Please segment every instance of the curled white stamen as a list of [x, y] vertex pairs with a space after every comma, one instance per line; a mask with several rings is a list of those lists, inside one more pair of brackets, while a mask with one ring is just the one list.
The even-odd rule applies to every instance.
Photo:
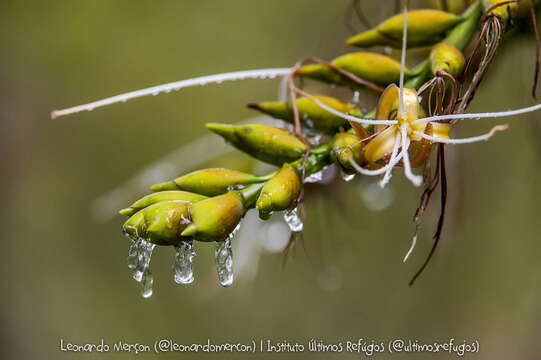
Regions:
[[398, 132], [397, 137], [394, 148], [389, 161], [388, 168], [379, 184], [379, 186], [383, 189], [390, 180], [392, 176], [392, 171], [395, 165], [400, 161], [403, 156], [403, 150], [398, 154], [398, 147], [404, 145], [405, 140], [402, 136], [400, 132]]
[[434, 121], [459, 119], [457, 120], [468, 119], [495, 118], [500, 117], [504, 117], [518, 115], [536, 111], [541, 109], [541, 104], [537, 104], [529, 107], [506, 111], [498, 112], [475, 113], [463, 114], [454, 114], [433, 116], [419, 119], [414, 121], [412, 124], [426, 123]]
[[399, 122], [395, 120], [373, 120], [360, 118], [350, 115], [341, 112], [325, 104], [315, 97], [311, 95], [305, 93], [305, 95], [313, 101], [318, 106], [328, 112], [347, 120], [358, 123], [362, 124], [375, 125], [394, 125]]
[[84, 111], [90, 111], [96, 108], [130, 100], [136, 98], [151, 95], [157, 95], [164, 92], [176, 91], [187, 87], [200, 86], [213, 83], [220, 83], [226, 81], [253, 79], [270, 79], [281, 76], [284, 76], [291, 72], [291, 68], [272, 68], [270, 69], [250, 70], [226, 73], [193, 78], [165, 84], [151, 87], [126, 93], [107, 98], [86, 104], [73, 107], [61, 110], [56, 110], [51, 113], [51, 118], [55, 118]]
[[408, 150], [409, 150], [410, 140], [407, 136], [407, 130], [403, 125], [401, 128], [401, 132], [403, 140], [402, 148], [403, 156], [404, 170], [405, 176], [417, 187], [423, 184], [423, 177], [421, 176], [415, 175], [412, 171]]
[[403, 260], [404, 264], [406, 262], [416, 246], [417, 238], [417, 234], [415, 234], [412, 239], [412, 242], [410, 247], [405, 256]]
[[418, 131], [414, 131], [414, 134], [428, 140], [439, 143], [450, 144], [457, 144], [472, 143], [484, 141], [488, 140], [489, 138], [493, 136], [495, 132], [499, 131], [503, 131], [507, 129], [509, 125], [499, 125], [494, 127], [487, 133], [483, 135], [473, 137], [458, 139], [447, 139], [430, 136]]
[[392, 169], [400, 159], [399, 157], [394, 163], [392, 160], [395, 157], [397, 152], [400, 145], [400, 134], [397, 134], [396, 137], [395, 142], [391, 156], [391, 160], [384, 167], [374, 170], [365, 169], [355, 162], [356, 161], [352, 158], [349, 159], [350, 164], [355, 168], [355, 170], [364, 175], [373, 176], [379, 175], [383, 174], [387, 172], [389, 168]]

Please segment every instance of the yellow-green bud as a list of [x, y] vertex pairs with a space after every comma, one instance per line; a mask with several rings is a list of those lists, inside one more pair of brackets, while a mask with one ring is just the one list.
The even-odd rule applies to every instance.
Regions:
[[173, 189], [178, 190], [182, 190], [208, 196], [213, 196], [225, 193], [233, 187], [240, 185], [246, 185], [263, 181], [260, 177], [250, 174], [234, 170], [219, 168], [213, 168], [195, 171], [177, 178], [172, 181], [151, 186], [151, 191], [160, 191]]
[[184, 230], [190, 221], [188, 207], [190, 203], [182, 200], [173, 200], [156, 203], [147, 207], [131, 216], [123, 225], [123, 231], [133, 239], [142, 238], [154, 244], [161, 245], [174, 245], [185, 239], [180, 235]]
[[[310, 65], [305, 65], [300, 68], [297, 73], [299, 76], [306, 77], [322, 81], [331, 84], [342, 85], [346, 83], [345, 79], [338, 73], [327, 66], [323, 64], [308, 64]], [[355, 86], [358, 87], [358, 85]]]
[[206, 196], [184, 191], [163, 191], [154, 193], [147, 195], [133, 203], [130, 207], [123, 209], [119, 211], [120, 214], [130, 216], [134, 214], [138, 211], [156, 203], [167, 201], [176, 200], [181, 200], [191, 202], [196, 202], [207, 198]]
[[239, 223], [245, 211], [243, 203], [243, 198], [241, 194], [235, 191], [230, 192], [189, 205], [189, 209], [192, 221], [181, 234], [183, 236], [191, 237], [199, 241], [224, 241]]
[[301, 180], [295, 168], [289, 164], [285, 164], [262, 188], [256, 203], [256, 209], [258, 209], [262, 218], [266, 218], [271, 211], [281, 211], [290, 208], [299, 196], [302, 186]]
[[[515, 2], [509, 2], [511, 3], [504, 4], [493, 8], [490, 12], [498, 16], [507, 22], [511, 18], [515, 18], [519, 12], [519, 3]], [[483, 3], [487, 10], [495, 5], [506, 1], [504, 0], [484, 0]], [[526, 3], [520, 7], [525, 9], [528, 5], [529, 1], [520, 1], [520, 3]]]
[[[446, 4], [447, 10], [445, 11], [448, 11], [452, 13], [458, 14], [464, 11], [472, 2], [476, 1], [478, 0], [446, 0]], [[430, 0], [427, 5], [427, 7], [436, 8], [441, 8], [442, 2], [441, 0]]]
[[[397, 83], [399, 80], [401, 66], [399, 62], [387, 56], [375, 53], [365, 52], [356, 52], [343, 55], [333, 60], [331, 64], [356, 76], [367, 81], [378, 84], [387, 85], [391, 83]], [[313, 65], [308, 65], [304, 66], [299, 69], [299, 75], [312, 78], [337, 85], [342, 85], [346, 84], [354, 88], [359, 87], [349, 80], [343, 77], [324, 64], [317, 64]], [[411, 71], [406, 68], [405, 73], [406, 77], [411, 76]]]
[[227, 141], [240, 150], [250, 155], [255, 158], [268, 163], [278, 165], [296, 160], [303, 156], [307, 149], [305, 144], [299, 139], [287, 131], [283, 129], [272, 126], [260, 124], [234, 125], [215, 123], [208, 123], [205, 127], [221, 136]]
[[458, 77], [462, 72], [465, 64], [465, 60], [462, 52], [455, 47], [447, 43], [441, 42], [432, 47], [429, 58], [430, 60], [431, 69], [433, 76], [437, 75], [438, 71], [444, 71], [450, 74], [454, 77]]
[[354, 160], [358, 164], [363, 164], [363, 146], [362, 139], [355, 134], [348, 132], [343, 132], [335, 135], [333, 141], [331, 155], [334, 161], [338, 163], [344, 170], [353, 170], [350, 160]]
[[[342, 118], [335, 115], [318, 106], [313, 100], [307, 97], [301, 97], [296, 100], [296, 104], [301, 118], [304, 124], [308, 127], [312, 127], [323, 132], [330, 133], [334, 133], [341, 127], [349, 127], [348, 122]], [[264, 102], [257, 104], [249, 104], [248, 107], [258, 110], [271, 116], [292, 123], [294, 122], [293, 110], [288, 103], [280, 102]], [[329, 96], [319, 96], [313, 96], [326, 105], [338, 111], [350, 114], [359, 115], [358, 110], [346, 103]]]
[[[420, 46], [433, 44], [441, 40], [445, 32], [453, 26], [463, 20], [463, 18], [454, 14], [438, 10], [423, 9], [421, 10], [413, 10], [408, 12], [408, 46]], [[388, 19], [380, 24], [375, 28], [361, 33], [347, 40], [347, 44], [361, 47], [376, 46], [380, 45], [391, 46], [395, 48], [400, 48], [403, 34], [403, 23], [404, 19], [403, 14], [398, 14]]]

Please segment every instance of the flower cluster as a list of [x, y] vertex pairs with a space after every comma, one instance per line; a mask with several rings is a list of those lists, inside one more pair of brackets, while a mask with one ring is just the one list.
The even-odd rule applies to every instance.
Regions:
[[[206, 127], [239, 150], [260, 161], [277, 166], [277, 171], [260, 176], [229, 169], [202, 169], [150, 187], [152, 192], [119, 213], [129, 216], [122, 229], [132, 241], [129, 256], [129, 267], [133, 270], [135, 279], [143, 283], [143, 296], [151, 296], [152, 277], [149, 268], [151, 252], [156, 245], [175, 247], [175, 282], [190, 283], [194, 280], [192, 268], [194, 254], [193, 241], [214, 242], [218, 277], [224, 287], [233, 283], [231, 239], [246, 212], [256, 208], [261, 219], [266, 220], [274, 212], [282, 212], [292, 232], [302, 231], [302, 224], [297, 207], [302, 200], [303, 184], [318, 180], [320, 172], [334, 163], [342, 172], [344, 179], [350, 180], [357, 174], [381, 177], [380, 186], [386, 186], [395, 168], [403, 168], [405, 176], [416, 186], [426, 185], [417, 214], [422, 213], [437, 183], [441, 180], [443, 205], [445, 201], [445, 170], [443, 145], [484, 141], [506, 126], [495, 126], [488, 134], [464, 139], [454, 139], [450, 136], [453, 126], [462, 119], [513, 115], [517, 113], [537, 110], [539, 106], [513, 112], [482, 114], [463, 114], [493, 55], [503, 31], [515, 20], [524, 15], [524, 1], [472, 1], [461, 15], [438, 10], [427, 9], [404, 11], [384, 21], [377, 26], [347, 39], [346, 44], [363, 48], [379, 46], [401, 49], [401, 61], [380, 53], [365, 51], [349, 53], [328, 61], [312, 58], [301, 61], [292, 68], [238, 72], [187, 80], [145, 89], [65, 110], [54, 112], [52, 116], [60, 116], [146, 95], [180, 89], [189, 86], [249, 78], [269, 78], [285, 75], [282, 88], [289, 92], [289, 101], [270, 101], [247, 104], [250, 108], [285, 122], [283, 127], [258, 124], [239, 125], [208, 123]], [[345, 101], [325, 95], [316, 95], [300, 88], [298, 79], [305, 78], [349, 89], [354, 93], [352, 101]], [[362, 91], [375, 91], [379, 93], [378, 103], [372, 111], [362, 112], [356, 100]], [[427, 57], [409, 70], [405, 63], [407, 47], [428, 47]], [[481, 27], [476, 43], [485, 42], [486, 50], [477, 69], [471, 64], [480, 47], [475, 45], [473, 54], [465, 57], [463, 52]], [[426, 180], [413, 169], [426, 167], [435, 148], [438, 148], [436, 175]], [[443, 210], [436, 238], [436, 245], [443, 225]], [[465, 73], [474, 75], [468, 84]]]

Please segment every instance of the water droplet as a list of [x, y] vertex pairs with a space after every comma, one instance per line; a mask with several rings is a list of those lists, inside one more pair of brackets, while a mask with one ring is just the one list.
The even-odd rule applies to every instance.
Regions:
[[160, 93], [157, 91], [156, 91], [152, 93], [152, 96], [156, 96]]
[[153, 276], [149, 268], [147, 267], [144, 271], [142, 275], [142, 279], [141, 294], [144, 298], [148, 298], [152, 296], [153, 292], [152, 285], [153, 287]]
[[314, 173], [304, 179], [303, 183], [315, 183], [321, 181], [323, 178], [323, 170], [320, 171], [315, 173]]
[[233, 282], [233, 263], [231, 243], [231, 236], [224, 241], [216, 243], [215, 254], [215, 258], [218, 277], [219, 282], [222, 286], [227, 287], [231, 286]]
[[351, 181], [355, 178], [355, 174], [354, 173], [352, 174], [348, 174], [344, 172], [341, 172], [341, 176], [343, 180], [347, 182]]
[[142, 238], [136, 240], [132, 240], [128, 255], [128, 268], [132, 270], [134, 280], [141, 283], [142, 285], [141, 293], [143, 297], [147, 298], [152, 295], [152, 289], [153, 277], [149, 269], [152, 252], [156, 246]]
[[192, 283], [194, 279], [193, 270], [193, 259], [196, 255], [195, 249], [194, 249], [192, 241], [183, 241], [179, 246], [175, 246], [175, 262], [173, 267], [174, 273], [174, 281], [178, 284], [187, 284]]
[[360, 100], [360, 92], [358, 91], [354, 91], [351, 102], [353, 104], [359, 104]]
[[128, 261], [128, 267], [130, 270], [134, 270], [137, 266], [138, 255], [139, 249], [139, 240], [132, 240], [128, 254], [127, 263]]
[[303, 229], [303, 222], [299, 215], [299, 211], [297, 206], [293, 209], [284, 211], [284, 219], [292, 232], [301, 232]]

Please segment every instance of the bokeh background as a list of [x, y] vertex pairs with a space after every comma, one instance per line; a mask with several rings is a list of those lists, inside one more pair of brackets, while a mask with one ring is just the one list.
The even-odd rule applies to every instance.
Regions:
[[[145, 186], [203, 166], [223, 166], [262, 173], [267, 169], [239, 153], [228, 151], [222, 141], [206, 134], [204, 122], [240, 122], [255, 115], [245, 103], [276, 99], [278, 80], [255, 80], [189, 89], [176, 93], [145, 98], [55, 120], [49, 118], [50, 111], [135, 89], [194, 76], [245, 69], [289, 66], [299, 59], [315, 55], [328, 59], [351, 50], [342, 42], [350, 33], [343, 20], [349, 0], [115, 1], [25, 1], [3, 0], [0, 5], [0, 147], [1, 165], [0, 358], [7, 359], [133, 358], [129, 353], [90, 354], [60, 353], [59, 339], [73, 343], [106, 342], [152, 343], [159, 338], [170, 338], [179, 343], [206, 342], [248, 342], [260, 339], [305, 343], [313, 338], [329, 343], [362, 338], [379, 342], [398, 337], [422, 342], [479, 340], [482, 352], [469, 358], [496, 359], [533, 359], [539, 357], [541, 326], [541, 247], [539, 227], [541, 164], [541, 129], [538, 113], [512, 118], [462, 122], [455, 134], [465, 136], [485, 132], [495, 123], [510, 123], [511, 128], [487, 142], [448, 148], [450, 213], [440, 249], [427, 271], [412, 289], [406, 285], [428, 251], [437, 213], [437, 200], [427, 216], [417, 249], [408, 263], [401, 263], [413, 230], [411, 219], [419, 195], [398, 170], [386, 192], [378, 191], [369, 178], [346, 183], [329, 175], [325, 183], [307, 187], [304, 249], [299, 245], [287, 265], [282, 267], [285, 227], [278, 217], [265, 225], [250, 213], [236, 245], [236, 283], [226, 290], [217, 285], [211, 245], [199, 245], [195, 268], [196, 281], [187, 287], [174, 284], [172, 276], [173, 249], [158, 247], [153, 257], [154, 297], [143, 299], [125, 264], [129, 243], [119, 230], [123, 219], [114, 212], [145, 193]], [[505, 42], [469, 111], [499, 111], [534, 104], [530, 94], [535, 46], [531, 34], [517, 34]], [[393, 12], [394, 0], [360, 2], [373, 24]], [[245, 354], [164, 354], [168, 357], [199, 358], [252, 358]], [[302, 353], [294, 358], [360, 358], [357, 354]], [[452, 358], [449, 354], [392, 355], [398, 359]], [[293, 358], [293, 355], [257, 354], [257, 358]], [[327, 91], [320, 85], [313, 85], [314, 92]], [[422, 6], [425, 1], [412, 1], [413, 6]]]

